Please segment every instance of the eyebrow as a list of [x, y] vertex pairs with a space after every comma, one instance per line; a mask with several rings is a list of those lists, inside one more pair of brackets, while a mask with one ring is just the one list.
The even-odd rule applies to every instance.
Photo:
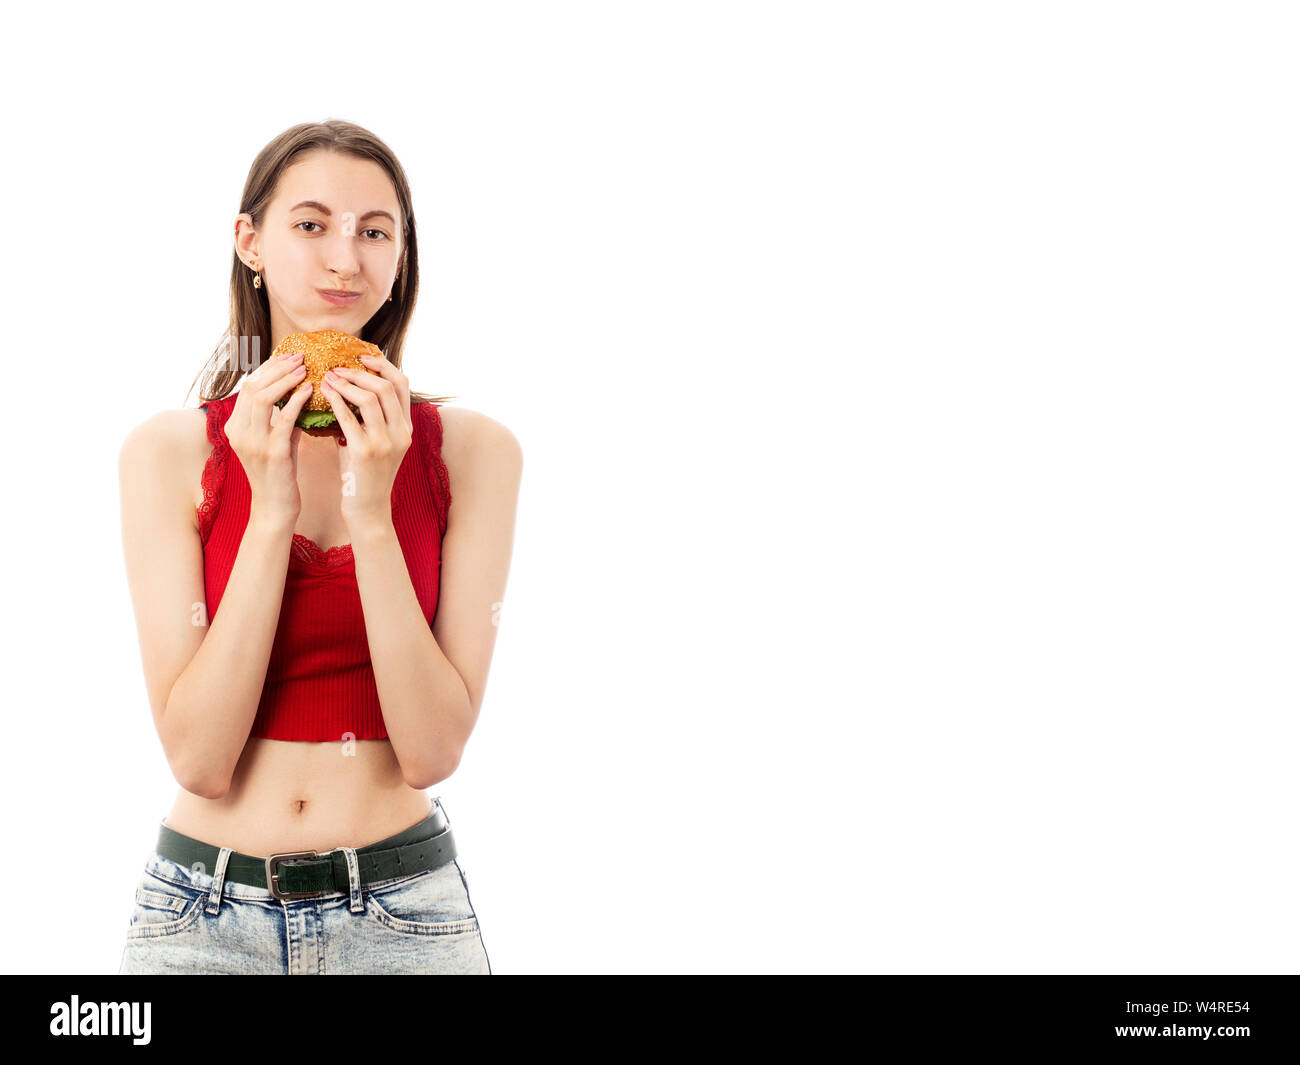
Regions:
[[[311, 208], [327, 216], [332, 214], [331, 210], [320, 201], [308, 200], [299, 203], [290, 208], [291, 213], [301, 208]], [[372, 210], [360, 216], [356, 221], [363, 222], [373, 217], [382, 217], [387, 219], [391, 224], [396, 225], [396, 221], [390, 213], [384, 210]]]

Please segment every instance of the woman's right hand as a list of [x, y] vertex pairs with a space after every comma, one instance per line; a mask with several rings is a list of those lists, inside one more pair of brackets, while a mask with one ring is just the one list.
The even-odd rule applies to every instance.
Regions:
[[[250, 487], [252, 513], [294, 520], [299, 516], [301, 506], [296, 470], [297, 447], [302, 431], [295, 426], [299, 412], [312, 393], [310, 381], [306, 380], [301, 353], [270, 358], [245, 378], [225, 427], [227, 437], [245, 471]], [[275, 406], [277, 401], [297, 387], [282, 409]]]

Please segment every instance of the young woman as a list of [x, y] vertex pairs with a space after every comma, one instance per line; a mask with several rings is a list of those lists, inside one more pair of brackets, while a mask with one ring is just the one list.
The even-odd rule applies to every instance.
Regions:
[[[418, 287], [418, 243], [410, 192], [402, 167], [382, 141], [355, 125], [335, 121], [291, 127], [262, 150], [249, 172], [235, 226], [230, 331], [209, 365], [225, 360], [204, 383], [202, 407], [159, 412], [129, 433], [120, 456], [124, 548], [153, 720], [179, 790], [137, 887], [120, 973], [490, 973], [488, 959], [446, 814], [426, 793], [456, 769], [481, 708], [509, 567], [523, 456], [512, 433], [490, 417], [410, 391], [400, 358]], [[283, 337], [333, 329], [376, 344], [386, 358], [327, 378], [321, 388], [340, 424], [341, 436], [311, 437], [293, 425], [313, 389], [296, 359], [268, 357]]]

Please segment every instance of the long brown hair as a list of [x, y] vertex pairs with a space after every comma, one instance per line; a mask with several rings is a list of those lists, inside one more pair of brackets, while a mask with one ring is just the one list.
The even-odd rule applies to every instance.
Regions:
[[[289, 128], [266, 145], [252, 163], [241, 197], [239, 213], [249, 213], [255, 226], [261, 226], [283, 171], [305, 152], [324, 149], [376, 162], [388, 172], [396, 191], [401, 215], [403, 260], [391, 302], [386, 302], [365, 326], [360, 338], [378, 346], [393, 365], [400, 369], [405, 336], [413, 314], [418, 288], [418, 237], [410, 190], [404, 171], [394, 154], [378, 137], [362, 127], [339, 119], [318, 123], [303, 123]], [[239, 361], [238, 338], [249, 337], [247, 352], [251, 355], [254, 336], [258, 338], [259, 359], [270, 357], [270, 313], [266, 287], [253, 287], [254, 274], [232, 249], [230, 288], [230, 318], [226, 332], [194, 381], [202, 377], [200, 404], [228, 397], [244, 373]], [[442, 402], [457, 397], [432, 395], [410, 391], [413, 403]]]

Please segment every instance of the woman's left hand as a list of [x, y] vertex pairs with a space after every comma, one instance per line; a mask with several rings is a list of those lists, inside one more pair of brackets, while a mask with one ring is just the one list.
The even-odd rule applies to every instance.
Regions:
[[[391, 495], [398, 470], [411, 443], [413, 429], [410, 414], [410, 391], [407, 377], [388, 360], [362, 355], [363, 364], [376, 372], [339, 367], [327, 374], [321, 387], [339, 423], [344, 439], [339, 441], [340, 476], [343, 481], [341, 508], [346, 523], [351, 531], [367, 522], [391, 522]], [[359, 407], [362, 421], [358, 421], [344, 400]]]

